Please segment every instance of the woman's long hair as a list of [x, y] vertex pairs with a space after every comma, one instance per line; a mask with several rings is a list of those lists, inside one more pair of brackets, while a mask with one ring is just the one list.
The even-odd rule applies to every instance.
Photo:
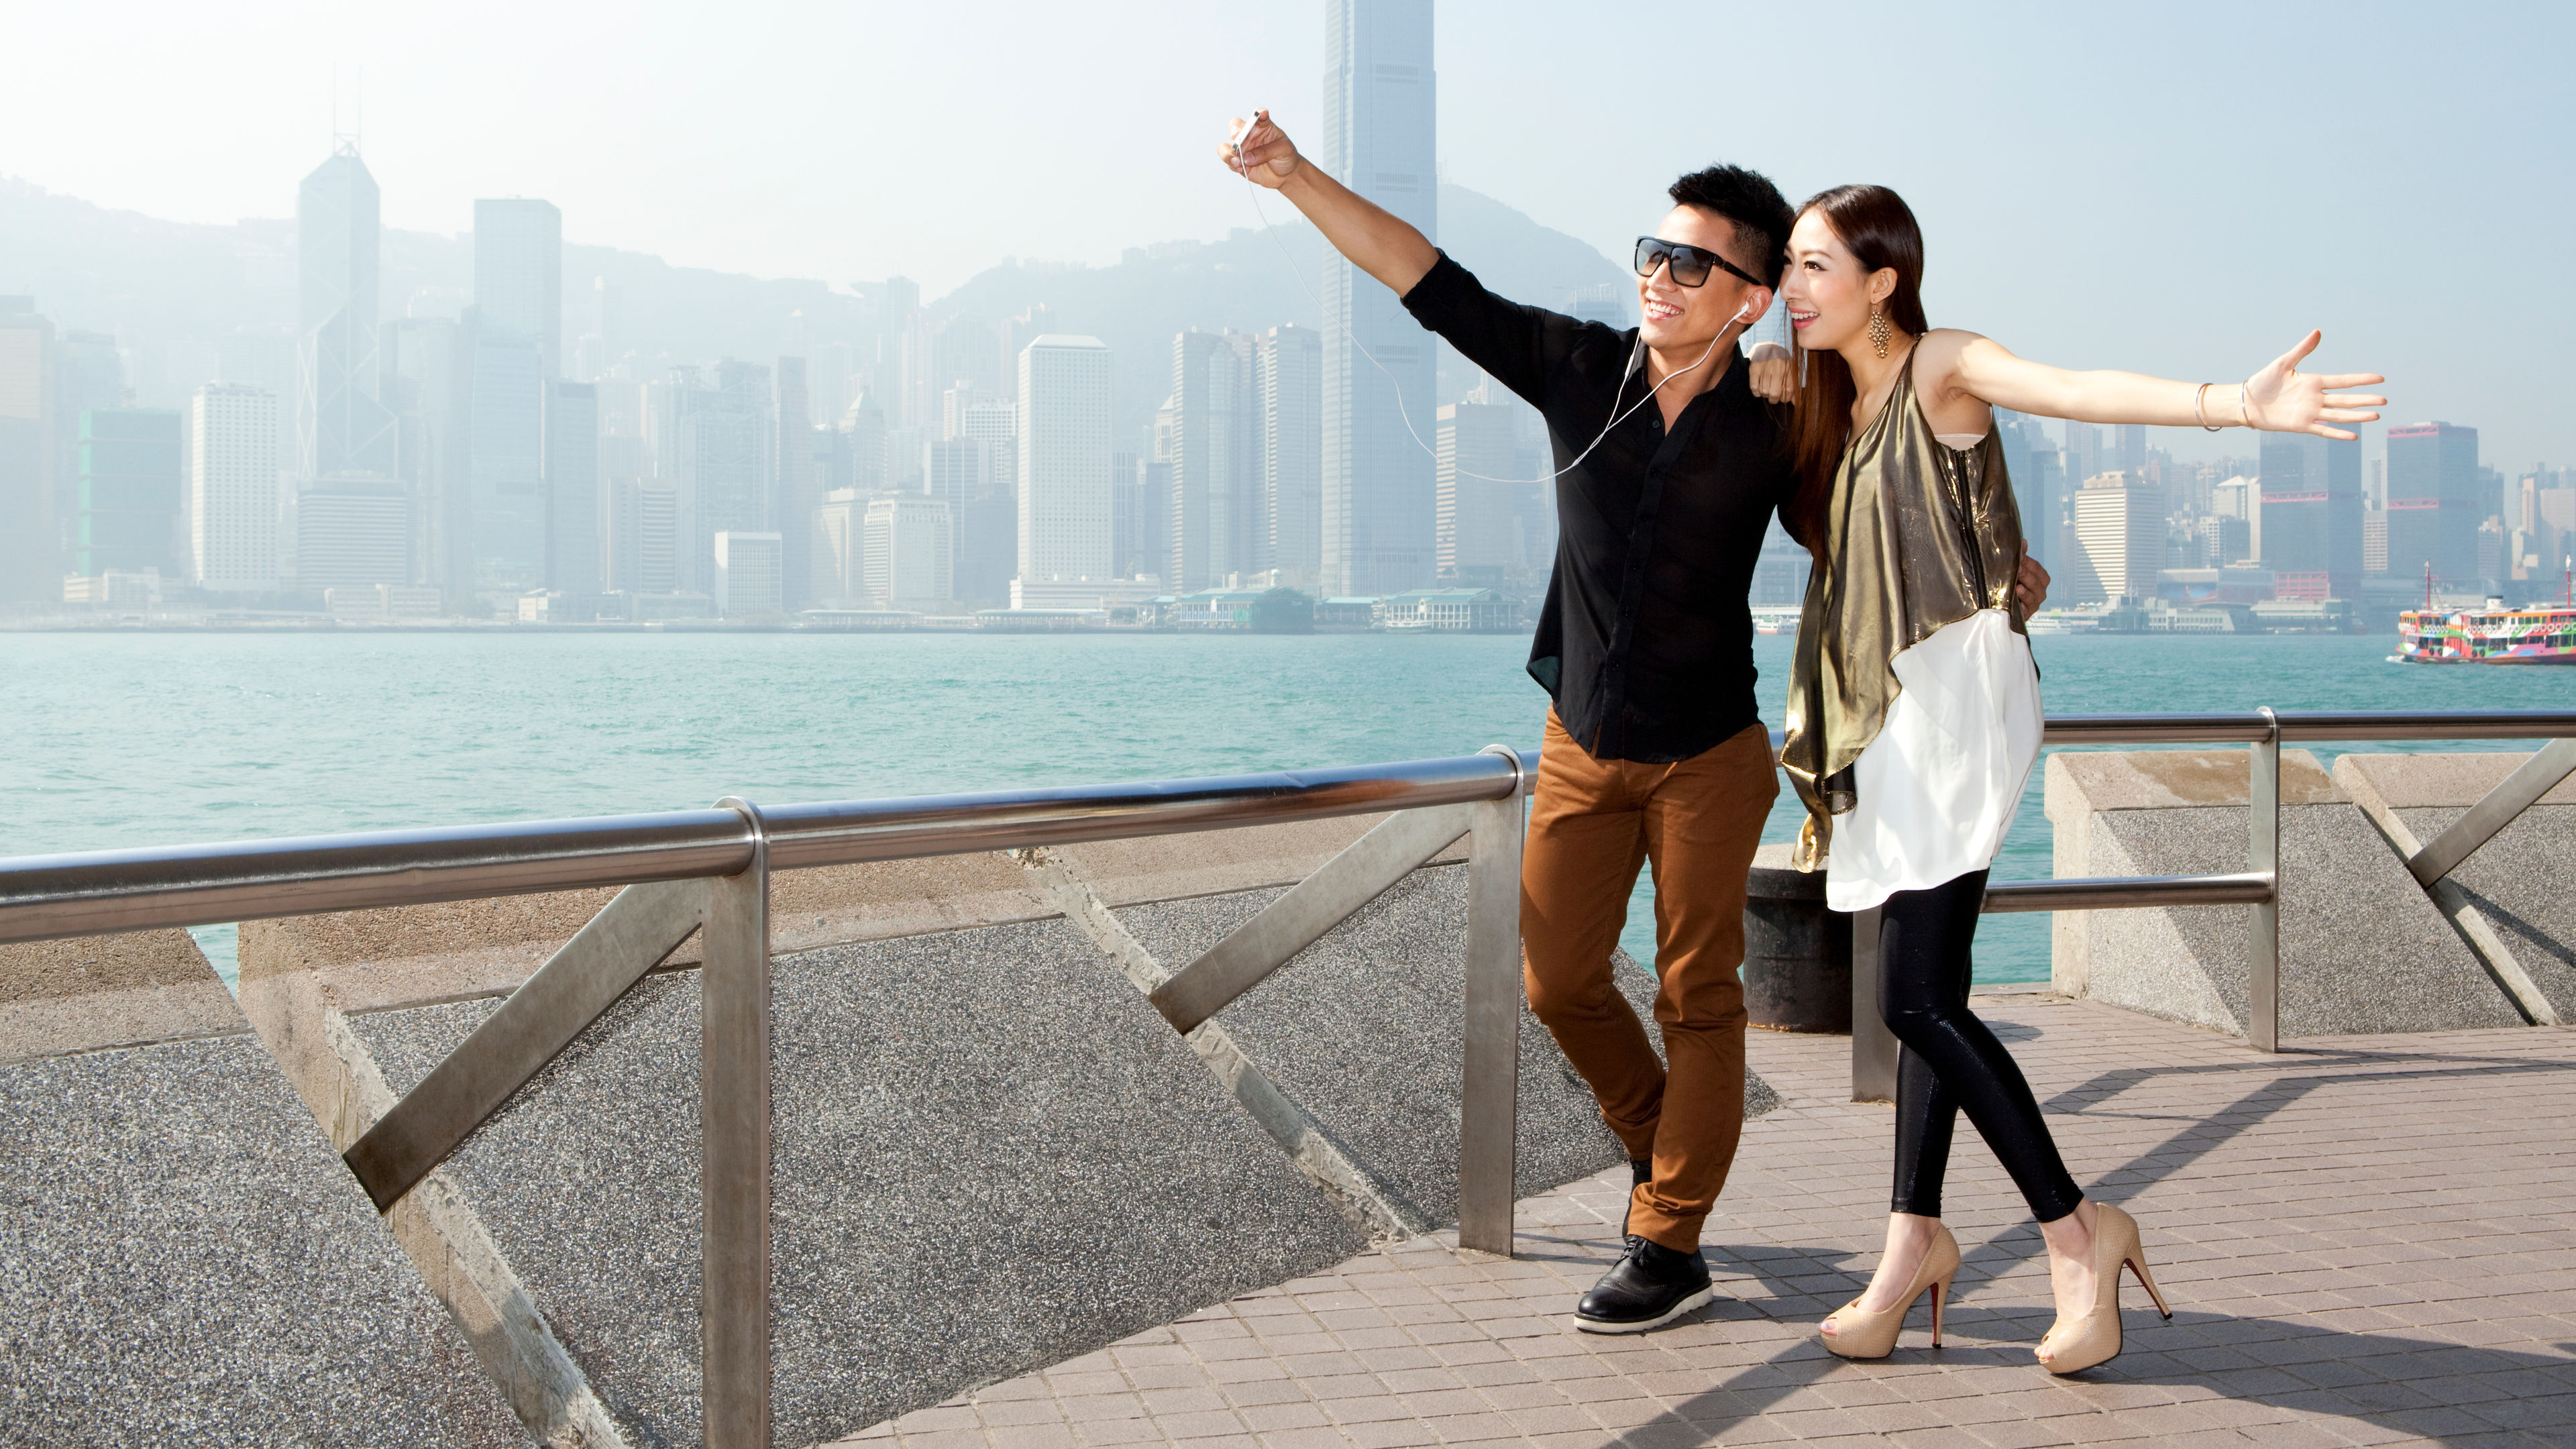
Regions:
[[[1823, 553], [1827, 506], [1833, 479], [1852, 430], [1850, 418], [1857, 392], [1849, 367], [1836, 351], [1810, 352], [1797, 344], [1792, 327], [1792, 351], [1803, 379], [1796, 405], [1794, 448], [1798, 487], [1784, 525], [1819, 558]], [[1919, 293], [1924, 261], [1922, 235], [1914, 214], [1898, 194], [1882, 185], [1859, 184], [1831, 188], [1809, 199], [1799, 211], [1817, 210], [1867, 273], [1893, 268], [1897, 274], [1896, 287], [1884, 305], [1890, 322], [1915, 338], [1929, 330]]]

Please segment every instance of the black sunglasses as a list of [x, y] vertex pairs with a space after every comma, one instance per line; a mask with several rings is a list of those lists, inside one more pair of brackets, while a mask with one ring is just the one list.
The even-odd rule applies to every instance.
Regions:
[[1772, 285], [1733, 265], [1713, 251], [1649, 236], [1638, 238], [1634, 259], [1635, 272], [1641, 277], [1650, 277], [1660, 265], [1669, 263], [1672, 279], [1682, 287], [1697, 288], [1708, 282], [1712, 268], [1720, 269], [1753, 286], [1766, 287]]

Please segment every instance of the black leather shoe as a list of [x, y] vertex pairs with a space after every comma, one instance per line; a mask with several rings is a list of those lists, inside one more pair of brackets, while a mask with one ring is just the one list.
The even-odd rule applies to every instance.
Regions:
[[1629, 1220], [1633, 1207], [1633, 1187], [1645, 1185], [1652, 1177], [1652, 1159], [1631, 1159], [1632, 1177], [1632, 1191], [1628, 1207], [1623, 1209], [1621, 1235], [1623, 1239], [1629, 1237]]
[[1683, 1254], [1637, 1235], [1628, 1237], [1626, 1256], [1579, 1301], [1576, 1328], [1594, 1333], [1635, 1333], [1655, 1328], [1711, 1301], [1713, 1294], [1710, 1272], [1698, 1249]]

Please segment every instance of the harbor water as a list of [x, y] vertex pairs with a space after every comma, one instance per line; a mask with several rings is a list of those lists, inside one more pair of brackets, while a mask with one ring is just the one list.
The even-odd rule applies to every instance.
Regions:
[[[491, 632], [80, 632], [1, 635], [0, 854], [34, 853], [703, 806], [728, 793], [772, 803], [1233, 773], [1462, 754], [1495, 742], [1535, 746], [1546, 699], [1522, 671], [1527, 636], [721, 633]], [[2397, 665], [2387, 636], [2047, 636], [2033, 640], [2053, 714], [2248, 709], [2576, 709], [2576, 668]], [[1989, 917], [1978, 940], [1979, 981], [2037, 980], [2049, 973], [2046, 916]], [[1994, 875], [2047, 876], [2052, 850], [2036, 772]], [[1792, 638], [1756, 637], [1766, 719], [1777, 727]], [[1651, 882], [1640, 880], [1624, 940], [1632, 955], [1652, 960]], [[1793, 839], [1799, 814], [1785, 787], [1764, 838]], [[199, 937], [229, 976], [231, 929], [212, 927]], [[2502, 743], [2414, 745], [2422, 749], [2529, 748]]]

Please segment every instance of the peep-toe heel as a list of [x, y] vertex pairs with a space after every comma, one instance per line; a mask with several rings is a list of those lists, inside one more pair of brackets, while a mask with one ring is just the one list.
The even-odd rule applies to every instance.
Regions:
[[1873, 1313], [1859, 1309], [1859, 1297], [1827, 1316], [1836, 1332], [1819, 1334], [1830, 1351], [1841, 1357], [1871, 1359], [1886, 1357], [1893, 1350], [1907, 1314], [1918, 1299], [1928, 1292], [1932, 1302], [1932, 1346], [1940, 1347], [1947, 1295], [1961, 1261], [1957, 1241], [1945, 1224], [1936, 1224], [1936, 1233], [1901, 1300], [1893, 1307]]
[[2121, 1208], [2097, 1203], [2093, 1250], [2096, 1281], [2095, 1300], [2090, 1310], [2075, 1321], [2061, 1316], [2040, 1343], [2042, 1364], [2053, 1374], [2062, 1376], [2083, 1371], [2117, 1357], [2124, 1345], [2118, 1302], [2121, 1272], [2124, 1268], [2136, 1275], [2164, 1319], [2172, 1315], [2148, 1268], [2135, 1220]]

